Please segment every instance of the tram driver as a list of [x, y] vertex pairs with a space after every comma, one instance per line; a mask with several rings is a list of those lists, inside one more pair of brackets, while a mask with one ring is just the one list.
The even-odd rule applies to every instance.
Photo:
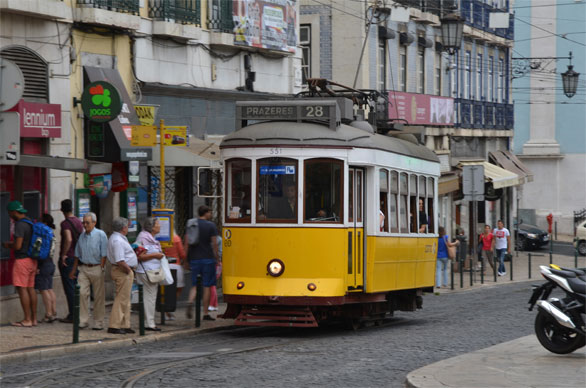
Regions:
[[284, 189], [284, 196], [280, 197], [272, 198], [269, 204], [268, 217], [274, 219], [296, 219], [297, 215], [297, 192], [295, 184], [287, 184]]

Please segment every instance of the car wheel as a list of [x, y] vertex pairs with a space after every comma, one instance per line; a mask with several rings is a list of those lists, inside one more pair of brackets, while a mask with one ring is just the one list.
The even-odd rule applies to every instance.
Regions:
[[581, 255], [586, 256], [586, 240], [583, 240], [578, 243], [578, 251]]

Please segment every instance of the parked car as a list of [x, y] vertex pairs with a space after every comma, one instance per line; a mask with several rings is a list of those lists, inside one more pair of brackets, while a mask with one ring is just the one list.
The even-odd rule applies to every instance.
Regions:
[[578, 226], [576, 230], [576, 240], [575, 244], [577, 244], [576, 247], [578, 249], [578, 253], [584, 256], [586, 256], [586, 221], [582, 221]]
[[549, 234], [545, 231], [541, 229], [536, 226], [523, 223], [519, 225], [518, 235], [516, 228], [514, 232], [516, 239], [516, 246], [518, 250], [525, 250], [538, 249], [550, 242]]

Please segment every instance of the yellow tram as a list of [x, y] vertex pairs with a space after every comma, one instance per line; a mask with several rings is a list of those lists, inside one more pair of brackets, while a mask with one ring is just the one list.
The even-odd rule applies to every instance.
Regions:
[[223, 289], [224, 300], [229, 304], [224, 318], [234, 318], [239, 325], [294, 326], [317, 326], [322, 320], [343, 319], [355, 324], [364, 319], [379, 320], [396, 310], [412, 311], [421, 307], [423, 291], [434, 287], [437, 241], [437, 184], [440, 172], [438, 158], [432, 151], [414, 141], [378, 134], [368, 122], [355, 120], [352, 101], [344, 98], [318, 99], [303, 98], [283, 101], [237, 102], [237, 130], [223, 139], [220, 147], [224, 168]]

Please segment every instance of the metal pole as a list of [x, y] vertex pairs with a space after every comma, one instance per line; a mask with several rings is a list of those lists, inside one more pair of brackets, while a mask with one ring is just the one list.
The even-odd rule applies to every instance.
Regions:
[[163, 209], [165, 208], [165, 151], [164, 138], [165, 132], [164, 121], [162, 118], [160, 121], [160, 130], [159, 128], [160, 136], [160, 208]]
[[454, 290], [454, 266], [455, 262], [454, 260], [450, 260], [451, 266], [451, 290]]
[[139, 299], [139, 335], [144, 337], [145, 333], [145, 329], [144, 320], [145, 316], [144, 309], [143, 286], [142, 283], [138, 285]]
[[463, 280], [464, 274], [463, 275], [464, 267], [464, 261], [459, 256], [459, 261], [460, 279], [460, 288], [463, 288], [463, 286], [464, 278]]
[[532, 266], [532, 257], [531, 253], [528, 253], [528, 277], [530, 280], [532, 276], [531, 272]]
[[484, 284], [484, 278], [485, 264], [484, 259], [481, 251], [481, 284]]
[[473, 260], [473, 257], [471, 257], [470, 262], [470, 286], [473, 286], [473, 279], [475, 264], [473, 262], [476, 260]]
[[575, 263], [574, 268], [577, 268], [578, 266], [578, 240], [577, 236], [574, 240], [574, 248]]
[[554, 240], [550, 239], [550, 253], [549, 251], [550, 259], [550, 264], [554, 263], [553, 262], [553, 256], [552, 258], [553, 250], [553, 241]]
[[196, 288], [197, 294], [196, 292], [196, 296], [195, 311], [196, 309], [195, 317], [196, 321], [195, 322], [195, 327], [200, 327], [201, 325], [201, 305], [203, 289], [202, 284], [202, 279], [201, 275], [197, 275]]
[[510, 255], [510, 280], [513, 281], [513, 255]]
[[75, 288], [74, 294], [73, 315], [73, 344], [79, 343], [79, 334], [80, 312], [80, 285], [76, 283]]
[[494, 251], [493, 253], [493, 271], [494, 281], [496, 284], [497, 280], [497, 264], [498, 258]]
[[555, 239], [557, 242], [558, 237], [557, 236], [557, 221], [554, 222], [554, 227]]

